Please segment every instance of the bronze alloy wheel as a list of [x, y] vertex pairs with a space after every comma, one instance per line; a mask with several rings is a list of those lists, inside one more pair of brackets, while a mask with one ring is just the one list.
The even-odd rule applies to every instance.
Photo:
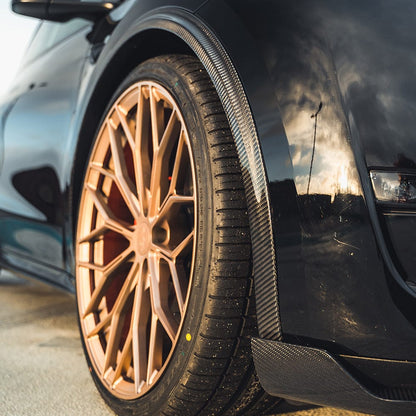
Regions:
[[114, 103], [103, 122], [89, 161], [81, 198], [77, 237], [77, 283], [79, 310], [85, 343], [95, 370], [104, 384], [115, 396], [126, 399], [134, 399], [146, 393], [157, 381], [169, 360], [179, 334], [186, 311], [193, 270], [195, 244], [194, 231], [196, 219], [195, 177], [192, 154], [187, 130], [180, 111], [170, 93], [158, 83], [150, 81], [140, 81], [128, 88]]
[[137, 66], [121, 84], [105, 112], [87, 163], [80, 199], [76, 244], [76, 274], [77, 298], [82, 341], [93, 379], [106, 402], [118, 415], [157, 416], [260, 415], [274, 406], [275, 400], [267, 396], [257, 381], [251, 356], [250, 337], [257, 334], [252, 285], [250, 232], [241, 169], [228, 121], [209, 76], [196, 58], [185, 55], [167, 55], [150, 59]]

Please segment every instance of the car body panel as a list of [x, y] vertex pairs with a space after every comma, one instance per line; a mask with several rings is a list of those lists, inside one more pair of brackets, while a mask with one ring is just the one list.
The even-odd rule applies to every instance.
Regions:
[[[2, 251], [8, 251], [9, 256], [26, 256], [57, 268], [65, 269], [64, 249], [64, 215], [62, 207], [65, 199], [66, 185], [62, 180], [67, 143], [75, 108], [82, 70], [90, 47], [85, 37], [88, 29], [83, 29], [60, 43], [34, 60], [28, 62], [24, 62], [16, 82], [20, 86], [24, 87], [23, 91], [17, 91], [17, 95], [4, 123], [4, 158], [0, 180], [0, 207], [3, 226], [9, 231], [0, 235]], [[69, 48], [76, 52], [72, 54], [65, 53]]]
[[[333, 55], [323, 27], [315, 23], [314, 16], [329, 16], [329, 10], [337, 16], [328, 2], [316, 2], [316, 13], [311, 13], [309, 7], [287, 2], [267, 2], [268, 16], [252, 2], [227, 2], [230, 7], [221, 2], [211, 1], [197, 12], [207, 20], [224, 44], [239, 72], [255, 118], [269, 180], [272, 203], [277, 258], [280, 311], [284, 339], [329, 348], [333, 351], [369, 356], [402, 359], [416, 359], [414, 347], [416, 332], [407, 306], [415, 300], [402, 281], [396, 282], [381, 259], [379, 242], [372, 231], [377, 226], [377, 217], [371, 219], [368, 209], [370, 194], [363, 189], [369, 176], [356, 161], [363, 157], [360, 144], [351, 138], [348, 116], [345, 112], [343, 98], [340, 92]], [[319, 110], [320, 102], [323, 106], [317, 118], [310, 118]], [[315, 120], [316, 124], [316, 147], [313, 151]]]
[[[325, 349], [332, 354], [416, 362], [415, 293], [406, 283], [405, 275], [414, 272], [403, 254], [412, 243], [411, 231], [399, 245], [396, 229], [385, 218], [386, 210], [375, 203], [369, 175], [369, 169], [415, 169], [416, 147], [414, 141], [416, 100], [412, 76], [415, 57], [413, 24], [416, 6], [409, 0], [372, 2], [364, 5], [357, 1], [265, 1], [211, 0], [207, 1], [129, 0], [111, 14], [113, 18], [106, 41], [94, 59], [86, 59], [91, 47], [84, 41], [77, 72], [82, 76], [69, 105], [76, 109], [73, 116], [66, 113], [66, 136], [37, 148], [27, 131], [21, 130], [17, 155], [23, 159], [21, 148], [32, 149], [30, 155], [43, 154], [11, 165], [10, 151], [20, 129], [32, 127], [19, 125], [18, 109], [24, 109], [24, 100], [3, 116], [6, 161], [2, 172], [0, 206], [5, 216], [19, 214], [18, 220], [31, 222], [26, 227], [28, 235], [38, 232], [33, 241], [40, 242], [54, 237], [61, 253], [42, 254], [42, 248], [35, 246], [22, 248], [5, 236], [1, 239], [2, 262], [9, 243], [35, 261], [40, 256], [48, 264], [74, 274], [73, 233], [77, 209], [77, 195], [85, 163], [100, 117], [118, 84], [132, 68], [152, 54], [192, 50], [208, 59], [219, 52], [199, 45], [200, 51], [185, 40], [195, 35], [180, 17], [185, 14], [218, 42], [218, 49], [223, 48], [239, 77], [254, 120], [267, 182], [260, 185], [263, 206], [269, 204], [272, 250], [265, 279], [260, 279], [255, 264], [254, 271], [258, 299], [261, 290], [274, 301], [270, 312], [260, 300], [257, 313], [277, 329], [270, 337], [280, 338], [280, 324], [284, 342]], [[40, 172], [40, 182], [55, 183], [57, 203], [48, 214], [19, 193], [11, 178], [20, 170], [28, 173], [23, 182], [31, 188], [38, 177], [34, 170], [41, 168], [50, 170]], [[146, 25], [153, 17], [163, 15], [176, 27], [182, 27], [184, 35], [180, 36], [164, 24]], [[261, 240], [265, 234], [252, 223], [252, 240]], [[412, 228], [414, 211], [407, 211], [408, 223]], [[162, 41], [155, 41], [154, 50], [146, 43], [154, 36]], [[169, 33], [167, 47], [163, 47], [163, 32]], [[55, 164], [46, 167], [43, 158], [55, 160]], [[2, 198], [17, 195], [8, 206]], [[248, 166], [250, 181], [256, 168]], [[53, 95], [45, 91], [45, 104]], [[171, 34], [181, 42], [172, 44]], [[33, 231], [34, 224], [40, 224], [39, 231]], [[279, 293], [264, 291], [268, 286]], [[23, 73], [21, 83], [30, 79]], [[51, 64], [51, 73], [58, 68]]]

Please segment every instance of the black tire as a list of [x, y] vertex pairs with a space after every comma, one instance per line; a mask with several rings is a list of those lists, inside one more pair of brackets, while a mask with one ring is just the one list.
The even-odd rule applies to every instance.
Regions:
[[[102, 383], [95, 371], [87, 351], [86, 356], [95, 382], [101, 394], [109, 406], [119, 415], [163, 416], [226, 415], [261, 415], [276, 404], [276, 400], [265, 394], [258, 382], [254, 372], [249, 339], [256, 334], [256, 323], [253, 290], [250, 237], [245, 196], [240, 167], [232, 135], [223, 109], [211, 80], [199, 61], [194, 57], [182, 55], [169, 55], [151, 59], [139, 65], [127, 78], [114, 95], [115, 99], [134, 83], [143, 80], [151, 80], [163, 86], [174, 98], [181, 111], [188, 130], [194, 161], [197, 187], [198, 211], [196, 256], [193, 280], [187, 311], [182, 329], [174, 351], [160, 379], [147, 393], [135, 400], [124, 400], [114, 396]], [[186, 339], [186, 334], [191, 334], [192, 340]]]

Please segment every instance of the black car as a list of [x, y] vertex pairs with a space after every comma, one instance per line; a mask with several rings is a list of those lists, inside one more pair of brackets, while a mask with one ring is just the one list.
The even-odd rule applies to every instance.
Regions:
[[380, 415], [416, 415], [416, 30], [416, 2], [412, 0], [123, 0], [12, 0], [13, 11], [41, 19], [12, 89], [0, 104], [0, 265], [76, 293], [81, 336], [92, 377], [105, 400], [120, 415], [258, 415], [276, 412], [280, 399], [345, 408]]

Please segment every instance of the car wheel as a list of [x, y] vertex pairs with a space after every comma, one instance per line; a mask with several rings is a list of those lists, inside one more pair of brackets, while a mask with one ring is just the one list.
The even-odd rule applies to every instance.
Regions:
[[239, 162], [226, 117], [210, 79], [200, 63], [191, 56], [172, 55], [154, 58], [139, 65], [120, 86], [103, 119], [90, 154], [81, 194], [76, 235], [76, 285], [81, 336], [91, 372], [99, 390], [107, 402], [118, 414], [157, 415], [241, 414], [244, 409], [258, 415], [275, 401], [265, 395], [254, 376], [248, 337], [255, 332], [255, 319], [252, 298], [251, 251], [247, 212]]

